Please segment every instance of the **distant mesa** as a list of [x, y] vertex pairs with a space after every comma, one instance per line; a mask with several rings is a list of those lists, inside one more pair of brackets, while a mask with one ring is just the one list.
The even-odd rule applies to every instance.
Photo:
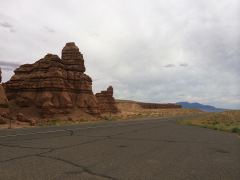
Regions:
[[217, 108], [213, 106], [201, 104], [196, 102], [195, 103], [183, 102], [178, 102], [177, 104], [181, 105], [183, 108], [192, 109], [197, 109], [207, 112], [220, 112], [225, 111], [225, 109]]
[[137, 105], [142, 108], [145, 109], [178, 109], [183, 107], [179, 104], [173, 103], [149, 103], [136, 101], [128, 100], [122, 100], [118, 99], [117, 101], [116, 99], [117, 104], [124, 104], [124, 103], [128, 104]]
[[169, 103], [167, 104], [151, 103], [146, 103], [140, 102], [138, 103], [142, 108], [149, 109], [173, 109], [182, 108], [182, 106], [178, 104]]
[[84, 73], [85, 71], [84, 59], [78, 48], [73, 41], [66, 44], [62, 51], [62, 55], [60, 59], [57, 55], [48, 54], [43, 58], [32, 64], [26, 64], [21, 66], [14, 71], [15, 73], [10, 80], [5, 84], [7, 97], [8, 97], [9, 101], [23, 108], [33, 107], [38, 109], [42, 117], [50, 117], [56, 114], [71, 114], [74, 110], [79, 109], [84, 112], [93, 115], [97, 115], [103, 112], [110, 112], [114, 113], [117, 112], [113, 96], [113, 91], [111, 91], [111, 95], [105, 95], [101, 98], [96, 98], [92, 90], [92, 81], [91, 77]]

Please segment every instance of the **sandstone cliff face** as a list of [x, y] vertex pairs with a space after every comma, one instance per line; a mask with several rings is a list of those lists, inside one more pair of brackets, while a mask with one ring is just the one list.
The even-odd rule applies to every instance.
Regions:
[[41, 114], [44, 116], [50, 116], [54, 114], [66, 113], [70, 113], [74, 108], [78, 108], [90, 114], [98, 114], [98, 108], [96, 99], [92, 91], [92, 79], [88, 75], [84, 74], [85, 70], [83, 55], [79, 52], [79, 48], [73, 43], [67, 43], [63, 49], [61, 59], [56, 55], [48, 54], [43, 58], [32, 64], [26, 64], [21, 66], [15, 70], [15, 75], [6, 84], [6, 92], [8, 99], [20, 107], [29, 107], [33, 106], [41, 109]]
[[96, 94], [96, 96], [100, 112], [103, 113], [117, 113], [118, 111], [118, 110], [115, 100], [113, 96], [113, 87], [111, 86], [109, 86], [106, 91], [101, 91], [101, 92]]
[[8, 112], [8, 100], [6, 96], [5, 91], [1, 83], [2, 78], [1, 73], [2, 75], [1, 70], [0, 68], [0, 115], [4, 113]]

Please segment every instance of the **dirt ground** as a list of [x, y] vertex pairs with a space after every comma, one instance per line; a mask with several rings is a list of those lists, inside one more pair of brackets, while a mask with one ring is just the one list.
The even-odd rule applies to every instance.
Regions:
[[[28, 119], [32, 120], [37, 123], [24, 122], [13, 119], [11, 121], [11, 128], [19, 128], [35, 126], [46, 126], [53, 125], [74, 124], [86, 122], [91, 122], [103, 120], [106, 121], [114, 121], [121, 120], [136, 119], [148, 117], [170, 117], [200, 113], [204, 113], [200, 111], [193, 109], [186, 109], [182, 108], [172, 109], [146, 109], [141, 107], [137, 102], [133, 101], [117, 100], [117, 105], [119, 112], [115, 114], [111, 113], [108, 113], [97, 116], [92, 116], [86, 113], [85, 113], [78, 109], [74, 110], [72, 114], [62, 114], [49, 118], [44, 118], [46, 119], [39, 118], [39, 113], [37, 109], [21, 108], [21, 113]], [[10, 128], [10, 120], [8, 120], [6, 124], [0, 124], [0, 129]], [[19, 112], [20, 110], [15, 108], [15, 113], [14, 111], [10, 112], [12, 116], [17, 116], [16, 112]]]

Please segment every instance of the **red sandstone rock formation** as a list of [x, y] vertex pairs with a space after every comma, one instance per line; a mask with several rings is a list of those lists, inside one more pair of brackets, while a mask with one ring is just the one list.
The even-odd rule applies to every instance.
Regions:
[[41, 114], [44, 116], [52, 116], [53, 114], [68, 113], [77, 108], [91, 114], [98, 114], [98, 108], [95, 96], [92, 91], [92, 79], [88, 75], [84, 74], [85, 70], [83, 55], [79, 52], [79, 48], [72, 42], [66, 44], [62, 51], [62, 55], [61, 59], [56, 55], [48, 54], [43, 58], [32, 64], [26, 64], [21, 66], [15, 70], [15, 75], [6, 84], [6, 93], [9, 100], [20, 107], [36, 107], [41, 109]]
[[101, 91], [101, 92], [96, 94], [96, 96], [100, 112], [103, 113], [116, 113], [118, 112], [118, 108], [117, 108], [115, 100], [113, 96], [113, 87], [111, 86], [109, 86], [106, 91]]
[[[0, 115], [4, 114], [9, 112], [8, 105], [8, 100], [6, 96], [5, 91], [1, 83], [0, 85]], [[0, 70], [0, 84], [2, 79], [1, 73], [2, 75], [1, 70], [0, 68]]]
[[2, 81], [2, 72], [0, 67], [0, 84]]

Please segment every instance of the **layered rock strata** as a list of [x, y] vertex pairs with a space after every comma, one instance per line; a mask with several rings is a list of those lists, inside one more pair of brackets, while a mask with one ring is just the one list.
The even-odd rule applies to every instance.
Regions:
[[62, 55], [60, 59], [57, 55], [48, 54], [43, 58], [32, 64], [26, 64], [21, 66], [14, 71], [15, 73], [10, 80], [6, 84], [6, 92], [8, 99], [20, 107], [29, 107], [33, 106], [41, 109], [41, 114], [44, 116], [50, 116], [54, 114], [66, 113], [70, 113], [74, 108], [78, 108], [90, 114], [98, 114], [98, 107], [96, 99], [92, 91], [92, 79], [84, 73], [85, 71], [84, 61], [83, 57], [75, 43], [71, 42], [66, 44], [62, 51]]
[[101, 92], [96, 94], [97, 102], [98, 102], [99, 110], [102, 113], [117, 113], [118, 111], [118, 110], [115, 100], [113, 96], [113, 87], [111, 86], [109, 86], [106, 91], [101, 91]]
[[2, 84], [1, 85], [2, 77], [1, 75], [2, 73], [0, 68], [0, 115], [4, 114], [9, 112], [8, 106], [9, 106], [7, 97], [6, 96], [5, 91]]

